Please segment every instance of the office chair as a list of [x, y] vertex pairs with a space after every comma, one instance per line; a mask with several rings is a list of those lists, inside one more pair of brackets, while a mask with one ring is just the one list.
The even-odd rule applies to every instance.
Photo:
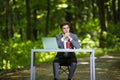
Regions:
[[60, 64], [59, 68], [59, 72], [60, 74], [64, 73], [69, 74], [70, 68], [70, 64]]

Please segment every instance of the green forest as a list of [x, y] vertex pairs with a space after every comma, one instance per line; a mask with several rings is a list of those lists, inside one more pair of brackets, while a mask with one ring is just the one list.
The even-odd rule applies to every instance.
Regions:
[[[41, 41], [41, 37], [55, 37], [57, 33], [58, 34], [61, 33], [59, 26], [62, 22], [66, 21], [70, 22], [72, 26], [70, 31], [78, 35], [79, 41], [82, 49], [86, 49], [90, 48], [95, 50], [95, 55], [98, 56], [110, 53], [115, 53], [120, 51], [120, 47], [119, 49], [120, 43], [120, 0], [0, 0], [0, 71], [5, 70], [17, 68], [23, 68], [27, 66], [30, 66], [30, 55], [31, 49], [35, 48], [39, 49], [43, 48], [42, 42]], [[55, 55], [55, 53], [46, 53], [44, 54], [36, 54], [36, 63], [47, 62], [52, 61]], [[78, 52], [77, 57], [79, 57], [88, 56], [83, 53], [79, 53]]]

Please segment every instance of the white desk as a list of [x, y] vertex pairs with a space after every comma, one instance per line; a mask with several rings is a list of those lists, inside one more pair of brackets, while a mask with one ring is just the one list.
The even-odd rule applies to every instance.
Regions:
[[30, 80], [35, 80], [35, 52], [90, 52], [90, 80], [95, 80], [95, 61], [94, 54], [94, 50], [90, 49], [59, 49], [55, 50], [51, 49], [32, 49], [31, 52], [31, 67], [30, 76]]

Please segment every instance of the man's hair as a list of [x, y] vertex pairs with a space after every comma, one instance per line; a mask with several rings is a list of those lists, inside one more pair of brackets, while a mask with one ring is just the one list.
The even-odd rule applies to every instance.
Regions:
[[71, 27], [71, 24], [68, 22], [64, 22], [61, 24], [60, 25], [61, 30], [64, 25], [69, 25], [67, 26]]

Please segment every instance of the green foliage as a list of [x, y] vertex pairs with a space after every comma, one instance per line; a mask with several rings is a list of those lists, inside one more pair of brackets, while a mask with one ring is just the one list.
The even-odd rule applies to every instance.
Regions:
[[80, 35], [77, 36], [80, 37], [80, 43], [82, 48], [92, 48], [100, 46], [99, 45], [99, 32], [100, 28], [99, 27], [99, 23], [98, 19], [94, 19], [96, 20], [92, 20], [88, 22], [87, 23], [82, 25], [80, 28]]
[[120, 29], [119, 25], [120, 27], [120, 22], [116, 24], [112, 23], [111, 23], [108, 25], [109, 29], [108, 27], [108, 32], [114, 35], [119, 38], [120, 38]]
[[36, 43], [31, 41], [30, 40], [22, 42], [20, 39], [20, 35], [19, 34], [15, 34], [14, 37], [14, 38], [4, 41], [1, 40], [0, 43], [1, 46], [0, 47], [1, 51], [0, 49], [1, 53], [0, 51], [0, 61], [1, 59], [0, 65], [0, 69], [4, 69], [17, 68], [26, 66], [30, 65], [30, 55], [31, 49], [38, 46], [39, 45], [33, 45], [38, 43]]
[[36, 53], [36, 64], [39, 64], [45, 62], [52, 62], [53, 61], [56, 54], [55, 52], [43, 53], [45, 52], [41, 53]]
[[120, 42], [120, 27], [117, 26], [120, 26], [120, 23], [116, 24], [111, 23], [111, 24], [108, 25], [109, 28], [108, 29], [106, 39], [107, 39], [106, 44], [107, 42], [107, 47], [110, 48], [117, 48], [118, 46], [119, 44], [120, 46], [119, 40]]
[[81, 26], [81, 32], [89, 33], [94, 34], [96, 33], [94, 32], [98, 32], [100, 29], [99, 24], [99, 20], [97, 19], [93, 19], [95, 20], [91, 20], [85, 23]]
[[[16, 33], [13, 38], [8, 40], [8, 41], [6, 40], [2, 41], [4, 40], [0, 40], [0, 62], [1, 60], [0, 65], [0, 69], [6, 69], [21, 68], [26, 66], [30, 66], [31, 50], [31, 49], [36, 48], [42, 48], [43, 46], [42, 47], [41, 43], [42, 45], [41, 40], [37, 41], [33, 41], [35, 42], [29, 40], [27, 41], [21, 41], [20, 36], [20, 35]], [[35, 57], [36, 61], [36, 64], [38, 64], [42, 62], [49, 62], [53, 60], [55, 55], [55, 53], [51, 53], [53, 52], [49, 53], [35, 53], [36, 55], [36, 59]]]
[[85, 38], [81, 40], [83, 41], [80, 41], [81, 47], [82, 48], [86, 48], [84, 49], [88, 48], [92, 48], [100, 46], [99, 45], [99, 43], [97, 39], [96, 41], [92, 39], [90, 34], [87, 34]]

